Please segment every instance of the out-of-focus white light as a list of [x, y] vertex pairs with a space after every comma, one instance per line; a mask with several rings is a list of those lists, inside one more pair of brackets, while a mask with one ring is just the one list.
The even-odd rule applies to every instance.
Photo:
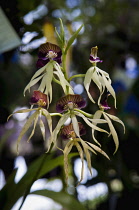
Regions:
[[59, 179], [56, 179], [48, 182], [48, 180], [46, 179], [37, 179], [39, 180], [35, 181], [31, 188], [31, 192], [36, 191], [34, 190], [39, 190], [46, 189], [57, 192], [61, 191], [63, 186], [62, 183], [63, 182]]
[[[87, 167], [87, 163], [85, 159], [84, 161], [84, 177], [82, 182], [80, 183], [86, 183], [87, 180], [89, 179], [89, 180], [97, 176], [98, 173], [96, 169], [92, 168], [92, 176], [91, 176], [89, 171]], [[81, 159], [79, 158], [77, 158], [74, 163], [74, 170], [76, 177], [77, 175], [78, 180], [80, 180], [81, 172]]]
[[137, 61], [132, 57], [130, 57], [126, 59], [125, 65], [127, 70], [131, 70], [131, 71], [135, 69], [137, 65]]
[[[43, 196], [35, 195], [28, 195], [22, 207], [22, 210], [44, 210], [42, 209], [49, 210], [55, 209], [58, 210], [62, 210], [62, 206], [59, 204], [55, 202], [51, 199]], [[16, 203], [12, 209], [10, 210], [15, 210], [19, 209], [20, 206], [22, 201], [22, 198], [20, 198]]]
[[40, 45], [46, 42], [46, 37], [41, 37], [43, 38], [37, 39], [24, 46], [21, 46], [20, 49], [21, 51], [26, 52], [31, 50], [34, 49], [38, 48]]
[[77, 188], [78, 195], [78, 199], [82, 202], [84, 202], [86, 200], [92, 200], [98, 197], [106, 195], [108, 192], [108, 188], [106, 184], [101, 182], [102, 183], [99, 183], [89, 187], [88, 188], [82, 185], [79, 185]]
[[74, 9], [72, 13], [71, 14], [72, 18], [78, 17], [81, 13], [81, 11], [78, 7], [78, 9]]
[[0, 190], [4, 187], [5, 183], [6, 183], [5, 178], [4, 172], [0, 169]]
[[23, 17], [24, 22], [28, 25], [31, 25], [32, 24], [34, 20], [42, 18], [43, 16], [47, 14], [48, 10], [46, 6], [42, 4], [43, 5], [39, 5], [36, 10], [34, 10], [30, 12]]
[[22, 39], [22, 43], [25, 44], [29, 43], [32, 38], [38, 35], [38, 33], [34, 31], [35, 32], [26, 32], [23, 37]]
[[22, 156], [18, 156], [15, 160], [14, 164], [14, 168], [18, 168], [15, 178], [15, 181], [16, 183], [20, 181], [19, 180], [23, 177], [27, 170], [27, 166], [26, 165], [25, 160]]
[[[16, 120], [21, 121], [25, 120], [29, 114], [29, 112], [25, 113], [17, 113], [12, 116], [16, 119]], [[14, 111], [12, 112], [15, 112], [19, 110], [26, 109], [28, 109], [28, 107], [16, 107]]]
[[75, 94], [82, 94], [84, 90], [84, 89], [82, 84], [77, 84], [76, 86], [75, 84], [74, 90]]

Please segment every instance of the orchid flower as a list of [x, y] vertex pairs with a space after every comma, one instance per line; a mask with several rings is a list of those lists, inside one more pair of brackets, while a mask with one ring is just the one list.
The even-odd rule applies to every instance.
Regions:
[[[84, 170], [84, 155], [86, 156], [87, 164], [88, 164], [88, 168], [90, 172], [91, 176], [92, 175], [91, 164], [91, 159], [90, 152], [94, 152], [92, 153], [97, 154], [96, 152], [98, 152], [105, 156], [105, 157], [109, 159], [108, 155], [101, 149], [97, 146], [89, 142], [85, 141], [80, 137], [77, 136], [74, 129], [73, 124], [69, 124], [68, 126], [64, 126], [61, 130], [61, 136], [64, 140], [68, 140], [68, 142], [65, 147], [63, 151], [64, 157], [64, 167], [66, 178], [66, 183], [68, 179], [69, 170], [68, 172], [68, 155], [72, 149], [73, 146], [76, 146], [78, 152], [81, 159], [82, 164], [81, 169], [81, 177], [77, 185], [78, 186], [81, 182], [83, 180]], [[80, 136], [84, 135], [86, 132], [85, 128], [84, 127], [81, 123], [78, 123]]]
[[67, 86], [68, 88], [69, 93], [73, 93], [72, 88], [68, 81], [66, 80], [64, 75], [59, 64], [60, 62], [61, 64], [61, 56], [62, 54], [60, 48], [56, 45], [55, 45], [48, 42], [46, 44], [42, 44], [39, 49], [39, 55], [38, 53], [39, 58], [37, 62], [37, 67], [41, 67], [33, 76], [28, 84], [25, 88], [24, 91], [24, 96], [25, 94], [25, 93], [28, 89], [30, 92], [30, 88], [40, 81], [41, 81], [38, 90], [44, 93], [48, 96], [48, 107], [50, 102], [51, 104], [52, 98], [52, 80], [56, 80], [55, 75], [58, 79], [58, 82], [62, 87], [65, 94], [67, 94]]
[[97, 52], [98, 50], [97, 45], [96, 47], [92, 47], [89, 61], [94, 65], [88, 69], [85, 75], [84, 84], [84, 86], [87, 92], [89, 98], [94, 104], [95, 102], [91, 95], [89, 91], [89, 87], [91, 82], [91, 79], [97, 86], [99, 88], [100, 94], [98, 101], [98, 105], [99, 104], [103, 93], [104, 93], [105, 90], [109, 91], [112, 96], [113, 96], [115, 103], [115, 108], [116, 106], [116, 97], [115, 92], [112, 86], [111, 85], [111, 80], [108, 73], [102, 70], [95, 65], [99, 62], [102, 62], [98, 56], [97, 58]]
[[65, 96], [60, 98], [57, 103], [56, 106], [57, 113], [58, 112], [63, 114], [57, 124], [57, 125], [52, 134], [50, 142], [55, 144], [56, 142], [57, 136], [61, 128], [64, 124], [68, 118], [71, 118], [72, 123], [74, 128], [74, 130], [77, 136], [80, 137], [79, 130], [78, 121], [76, 116], [78, 116], [82, 118], [86, 123], [89, 126], [93, 129], [102, 132], [104, 132], [109, 133], [95, 125], [95, 123], [106, 123], [106, 121], [102, 119], [93, 119], [93, 115], [89, 115], [89, 114], [80, 110], [86, 106], [86, 102], [82, 97], [81, 95], [75, 94], [69, 94]]
[[46, 111], [47, 101], [47, 95], [42, 93], [39, 91], [34, 91], [33, 95], [30, 100], [30, 102], [32, 105], [36, 105], [38, 106], [37, 108], [25, 109], [19, 110], [15, 112], [8, 117], [8, 119], [13, 115], [17, 113], [21, 113], [32, 112], [33, 110], [33, 114], [28, 118], [19, 135], [17, 141], [17, 153], [19, 153], [19, 144], [21, 140], [24, 135], [28, 130], [31, 126], [33, 123], [33, 128], [31, 133], [27, 141], [28, 143], [34, 134], [37, 123], [38, 121], [40, 129], [42, 134], [42, 136], [44, 140], [46, 139], [45, 132], [45, 127], [44, 123], [42, 119], [42, 114], [46, 118], [48, 123], [50, 134], [51, 136], [52, 132], [52, 121], [51, 116], [47, 110]]

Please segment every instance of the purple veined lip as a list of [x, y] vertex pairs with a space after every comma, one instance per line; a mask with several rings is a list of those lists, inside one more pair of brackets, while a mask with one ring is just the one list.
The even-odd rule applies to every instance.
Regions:
[[36, 89], [33, 93], [33, 94], [30, 100], [30, 104], [34, 105], [32, 104], [40, 106], [41, 107], [46, 107], [48, 102], [47, 101], [47, 95], [43, 93], [42, 92], [37, 90], [36, 92]]
[[86, 106], [86, 102], [81, 95], [75, 94], [71, 94], [67, 95], [63, 97], [61, 97], [58, 101], [56, 105], [56, 108], [57, 112], [61, 113], [69, 109], [73, 109], [76, 108], [80, 109], [85, 107]]
[[39, 49], [38, 58], [37, 65], [36, 63], [37, 68], [40, 68], [47, 64], [50, 60], [54, 60], [58, 63], [60, 64], [61, 62], [62, 51], [61, 51], [60, 47], [56, 45], [49, 42], [46, 43], [41, 45]]
[[[73, 124], [72, 123], [68, 125], [63, 127], [61, 130], [61, 133], [60, 134], [62, 139], [65, 140], [72, 138], [75, 139], [73, 138], [78, 138], [75, 133], [74, 131]], [[82, 123], [78, 122], [79, 127], [79, 131], [80, 135], [81, 136], [86, 134], [86, 130]]]
[[110, 108], [107, 101], [109, 96], [110, 96], [109, 92], [105, 97], [100, 103], [100, 108], [103, 108], [105, 110], [111, 109], [111, 106]]
[[96, 47], [92, 47], [91, 50], [91, 52], [89, 60], [91, 63], [102, 62], [104, 61], [100, 60], [100, 59], [97, 55], [98, 49], [97, 45]]

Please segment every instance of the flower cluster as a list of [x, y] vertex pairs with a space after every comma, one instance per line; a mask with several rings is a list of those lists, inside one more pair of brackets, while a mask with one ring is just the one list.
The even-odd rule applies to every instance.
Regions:
[[[110, 108], [107, 103], [108, 94], [114, 98], [114, 103], [116, 108], [116, 98], [114, 90], [111, 84], [111, 80], [108, 73], [97, 67], [97, 64], [103, 62], [97, 55], [98, 47], [92, 47], [89, 59], [92, 66], [88, 69], [85, 75], [74, 75], [69, 78], [66, 69], [66, 56], [70, 47], [76, 38], [82, 27], [82, 25], [67, 42], [65, 39], [64, 28], [61, 20], [61, 33], [56, 32], [60, 42], [60, 47], [54, 44], [47, 42], [41, 45], [39, 49], [37, 65], [37, 70], [25, 88], [24, 92], [24, 96], [27, 90], [30, 92], [32, 87], [39, 82], [38, 90], [35, 90], [30, 100], [31, 108], [29, 109], [19, 110], [10, 115], [9, 117], [16, 113], [32, 112], [30, 116], [23, 127], [17, 140], [17, 150], [18, 152], [19, 143], [24, 135], [33, 124], [33, 128], [28, 140], [29, 141], [34, 134], [37, 123], [38, 123], [44, 140], [46, 140], [46, 132], [45, 125], [42, 119], [42, 115], [47, 119], [50, 134], [47, 140], [48, 144], [48, 152], [52, 146], [57, 146], [58, 137], [60, 137], [66, 142], [67, 142], [64, 148], [58, 148], [64, 153], [64, 168], [66, 176], [66, 181], [68, 178], [68, 155], [71, 151], [73, 146], [76, 147], [82, 162], [81, 177], [78, 184], [82, 181], [84, 170], [84, 155], [85, 155], [90, 173], [92, 175], [91, 166], [91, 159], [90, 152], [94, 153], [99, 152], [107, 158], [109, 159], [108, 155], [102, 150], [100, 144], [94, 135], [95, 131], [104, 132], [109, 136], [112, 135], [115, 145], [115, 153], [117, 150], [119, 145], [118, 136], [114, 127], [112, 120], [121, 124], [125, 130], [124, 123], [117, 117], [109, 114], [105, 111]], [[81, 95], [75, 94], [71, 85], [70, 82], [74, 77], [84, 77], [84, 86], [89, 99], [94, 103], [96, 103], [89, 91], [91, 81], [93, 81], [97, 86], [100, 92], [98, 100], [98, 110], [94, 114], [83, 111], [82, 109], [86, 107], [86, 100]], [[51, 103], [53, 98], [52, 89], [52, 82], [55, 82], [62, 87], [64, 95], [56, 102], [56, 113], [49, 113], [49, 106]], [[77, 120], [81, 119], [92, 131], [92, 141], [98, 144], [98, 146], [80, 137], [86, 133], [85, 126]], [[52, 129], [52, 121], [55, 116], [59, 116], [60, 118], [54, 129]], [[109, 126], [109, 130], [107, 131], [98, 126], [103, 123]], [[102, 96], [107, 91], [108, 93], [104, 99], [102, 101]], [[68, 119], [70, 119], [70, 123], [66, 126], [65, 124]], [[36, 108], [32, 107], [36, 106]]]

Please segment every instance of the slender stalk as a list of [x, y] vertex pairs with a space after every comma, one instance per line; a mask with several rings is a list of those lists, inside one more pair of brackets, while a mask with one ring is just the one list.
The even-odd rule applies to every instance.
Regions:
[[50, 116], [54, 117], [52, 116], [58, 116], [62, 117], [62, 114], [58, 113], [50, 113]]
[[82, 110], [74, 108], [74, 110], [79, 112], [85, 116], [89, 118], [93, 118], [94, 115], [92, 114], [88, 114], [90, 113], [85, 112]]
[[85, 74], [76, 74], [78, 75], [74, 75], [69, 78], [69, 82], [70, 81], [75, 78], [78, 77], [85, 77]]
[[60, 81], [58, 80], [54, 77], [53, 76], [53, 81], [58, 84], [61, 85]]

